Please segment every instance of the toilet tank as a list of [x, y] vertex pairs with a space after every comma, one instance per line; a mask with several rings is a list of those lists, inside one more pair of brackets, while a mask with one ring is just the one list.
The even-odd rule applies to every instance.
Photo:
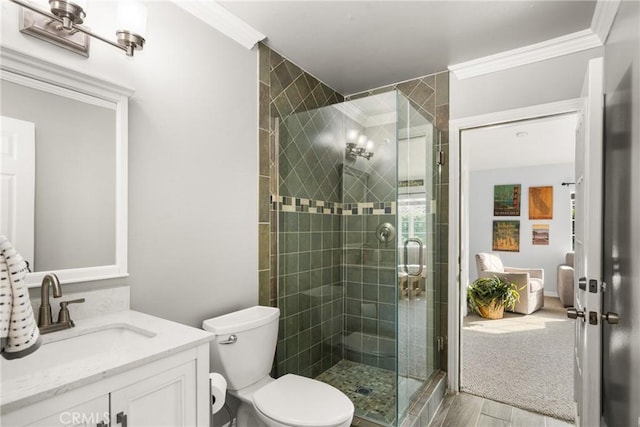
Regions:
[[279, 312], [278, 308], [258, 306], [248, 308], [203, 321], [203, 329], [213, 333], [215, 337], [211, 344], [211, 370], [225, 376], [229, 390], [238, 390], [248, 386], [268, 376], [271, 370], [277, 343]]

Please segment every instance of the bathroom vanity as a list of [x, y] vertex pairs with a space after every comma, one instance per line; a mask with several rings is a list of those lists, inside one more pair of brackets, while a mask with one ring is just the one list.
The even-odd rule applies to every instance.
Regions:
[[119, 312], [78, 321], [75, 328], [42, 336], [43, 347], [23, 359], [0, 361], [2, 379], [0, 413], [2, 426], [132, 426], [141, 425], [192, 426], [209, 424], [209, 342], [213, 337], [208, 332], [130, 310]]

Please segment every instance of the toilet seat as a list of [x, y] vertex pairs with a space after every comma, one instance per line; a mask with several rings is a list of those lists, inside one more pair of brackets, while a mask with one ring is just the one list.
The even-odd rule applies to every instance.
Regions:
[[347, 396], [332, 386], [319, 381], [291, 374], [287, 374], [256, 391], [253, 395], [253, 403], [256, 410], [264, 416], [282, 425], [301, 427], [328, 427], [339, 426], [352, 419], [354, 411], [354, 406]]

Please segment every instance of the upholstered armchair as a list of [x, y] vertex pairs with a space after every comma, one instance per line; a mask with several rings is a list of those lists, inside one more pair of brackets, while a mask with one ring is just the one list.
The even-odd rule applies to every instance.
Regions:
[[533, 313], [544, 306], [544, 269], [505, 267], [497, 254], [485, 253], [477, 253], [476, 258], [477, 271], [479, 277], [491, 277], [496, 276], [505, 281], [513, 283], [517, 286], [520, 299], [512, 311], [517, 313], [526, 314]]
[[565, 263], [558, 265], [557, 274], [557, 281], [558, 293], [561, 303], [566, 307], [574, 306], [574, 252], [568, 252], [565, 256]]

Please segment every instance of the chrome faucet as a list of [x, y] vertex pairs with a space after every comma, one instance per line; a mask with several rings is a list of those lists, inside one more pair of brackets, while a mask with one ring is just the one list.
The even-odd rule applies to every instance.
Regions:
[[60, 303], [60, 309], [57, 323], [53, 323], [51, 308], [49, 301], [49, 288], [53, 288], [53, 298], [59, 298], [63, 295], [58, 277], [54, 273], [50, 273], [44, 276], [41, 286], [41, 304], [39, 310], [38, 327], [41, 334], [44, 334], [70, 328], [74, 326], [74, 324], [70, 317], [67, 305], [73, 303], [81, 303], [85, 301], [84, 298], [68, 301], [64, 301]]

